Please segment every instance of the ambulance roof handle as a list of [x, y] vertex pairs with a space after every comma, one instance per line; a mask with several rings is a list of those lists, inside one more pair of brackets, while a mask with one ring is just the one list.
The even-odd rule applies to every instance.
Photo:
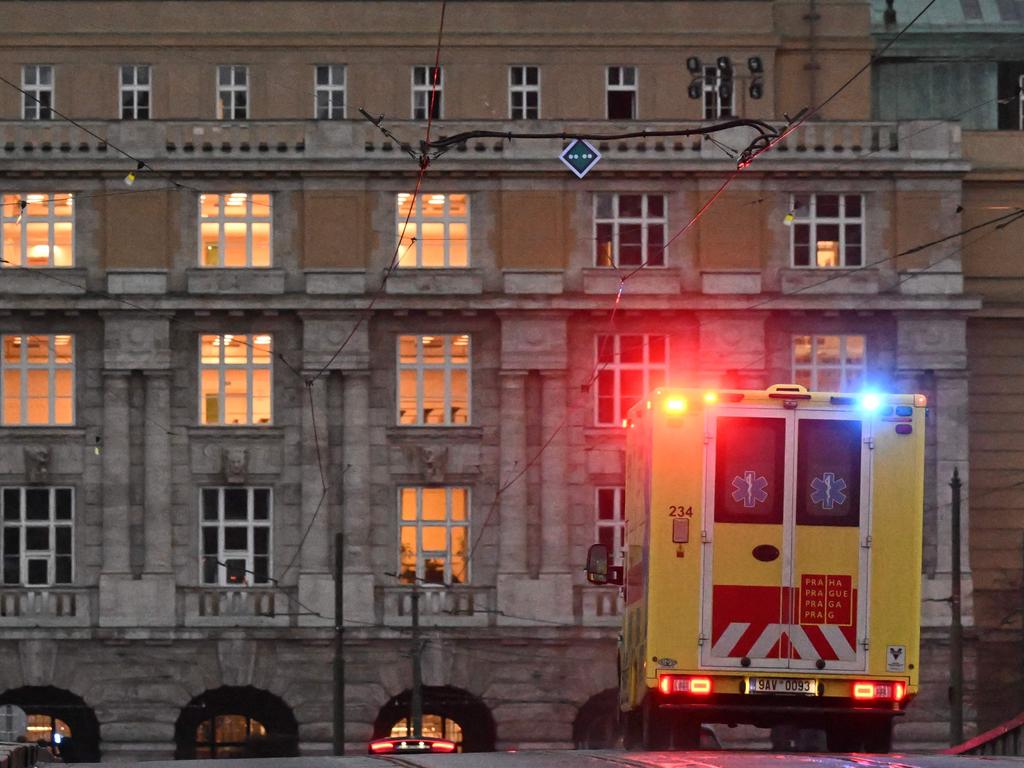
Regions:
[[804, 386], [795, 384], [776, 384], [768, 387], [766, 392], [773, 393], [805, 393], [808, 391]]

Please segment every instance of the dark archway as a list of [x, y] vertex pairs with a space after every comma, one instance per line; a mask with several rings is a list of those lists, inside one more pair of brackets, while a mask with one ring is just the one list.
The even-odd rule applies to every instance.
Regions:
[[298, 724], [290, 707], [276, 695], [251, 686], [225, 686], [205, 692], [196, 697], [183, 708], [175, 725], [176, 759], [256, 757], [290, 757], [298, 755]]
[[618, 715], [618, 689], [614, 688], [602, 691], [592, 696], [581, 706], [573, 723], [573, 741], [576, 749], [603, 749], [615, 747], [619, 738]]
[[[496, 728], [490, 710], [482, 700], [462, 689], [446, 686], [439, 687], [425, 686], [423, 690], [423, 711], [425, 715], [434, 715], [446, 721], [453, 721], [461, 728], [462, 740], [461, 748], [463, 752], [486, 752], [495, 750]], [[406, 690], [390, 699], [381, 709], [374, 724], [373, 739], [390, 735], [393, 726], [409, 716], [410, 691]]]
[[[0, 705], [13, 704], [23, 709], [30, 717], [36, 715], [35, 722], [48, 724], [51, 728], [48, 733], [40, 732], [39, 736], [55, 742], [64, 762], [97, 762], [100, 758], [100, 730], [98, 721], [94, 712], [81, 697], [69, 691], [51, 686], [26, 686], [6, 691], [0, 695]], [[66, 725], [66, 729], [56, 727], [58, 721]], [[70, 730], [70, 736], [65, 735]]]

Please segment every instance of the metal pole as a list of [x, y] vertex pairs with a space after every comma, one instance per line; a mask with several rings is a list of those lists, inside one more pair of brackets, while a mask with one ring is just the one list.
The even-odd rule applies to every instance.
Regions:
[[951, 745], [957, 745], [964, 741], [963, 714], [963, 632], [961, 616], [961, 561], [960, 557], [961, 537], [960, 525], [961, 511], [961, 483], [957, 469], [955, 467], [950, 485], [952, 490], [951, 507], [951, 537], [952, 541], [951, 566], [952, 591], [951, 596], [950, 671], [950, 735]]
[[343, 621], [343, 605], [344, 601], [343, 584], [344, 535], [339, 531], [335, 536], [335, 563], [334, 582], [335, 598], [334, 602], [335, 628], [333, 667], [334, 696], [333, 709], [333, 750], [335, 755], [345, 755], [345, 679]]
[[414, 579], [411, 597], [412, 601], [412, 688], [410, 700], [410, 724], [413, 738], [422, 738], [422, 695], [421, 648], [419, 633], [419, 603], [420, 595], [417, 583]]

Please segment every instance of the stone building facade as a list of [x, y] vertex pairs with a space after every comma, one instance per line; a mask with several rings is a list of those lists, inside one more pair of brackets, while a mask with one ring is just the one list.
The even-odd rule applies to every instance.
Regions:
[[[415, 197], [418, 164], [356, 110], [363, 106], [413, 149], [424, 134], [441, 6], [426, 2], [54, 2], [1, 4], [0, 74], [17, 87], [0, 88], [0, 190], [4, 201], [0, 320], [4, 349], [0, 457], [5, 555], [0, 607], [0, 702], [19, 703], [83, 755], [111, 759], [237, 754], [258, 744], [279, 754], [332, 749], [335, 533], [342, 533], [346, 743], [352, 751], [401, 722], [409, 696], [413, 581], [419, 580], [426, 707], [434, 726], [476, 749], [603, 744], [610, 738], [619, 600], [616, 590], [587, 586], [581, 568], [588, 544], [621, 528], [624, 440], [617, 420], [632, 399], [653, 385], [764, 387], [782, 381], [920, 392], [930, 397], [922, 696], [896, 734], [903, 744], [941, 743], [946, 730], [944, 652], [950, 555], [945, 484], [954, 466], [967, 478], [967, 317], [980, 303], [965, 292], [958, 251], [902, 252], [958, 229], [967, 162], [958, 125], [872, 122], [869, 80], [861, 79], [738, 177], [692, 229], [670, 241], [731, 173], [752, 132], [736, 127], [707, 142], [692, 138], [597, 140], [603, 161], [582, 181], [558, 164], [562, 141], [475, 139], [433, 160]], [[650, 2], [591, 3], [450, 2], [445, 11], [435, 137], [472, 129], [598, 133], [698, 125], [734, 114], [777, 121], [824, 97], [867, 61], [874, 45], [866, 2], [820, 0], [810, 25], [805, 2]]]

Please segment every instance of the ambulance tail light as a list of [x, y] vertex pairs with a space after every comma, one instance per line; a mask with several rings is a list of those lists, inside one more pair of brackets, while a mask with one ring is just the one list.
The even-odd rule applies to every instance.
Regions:
[[906, 684], [902, 682], [876, 682], [858, 681], [853, 684], [853, 698], [862, 701], [885, 700], [901, 702], [906, 695]]
[[707, 677], [694, 677], [672, 674], [659, 675], [659, 689], [663, 695], [680, 694], [687, 694], [697, 696], [703, 696], [712, 694], [712, 679]]

